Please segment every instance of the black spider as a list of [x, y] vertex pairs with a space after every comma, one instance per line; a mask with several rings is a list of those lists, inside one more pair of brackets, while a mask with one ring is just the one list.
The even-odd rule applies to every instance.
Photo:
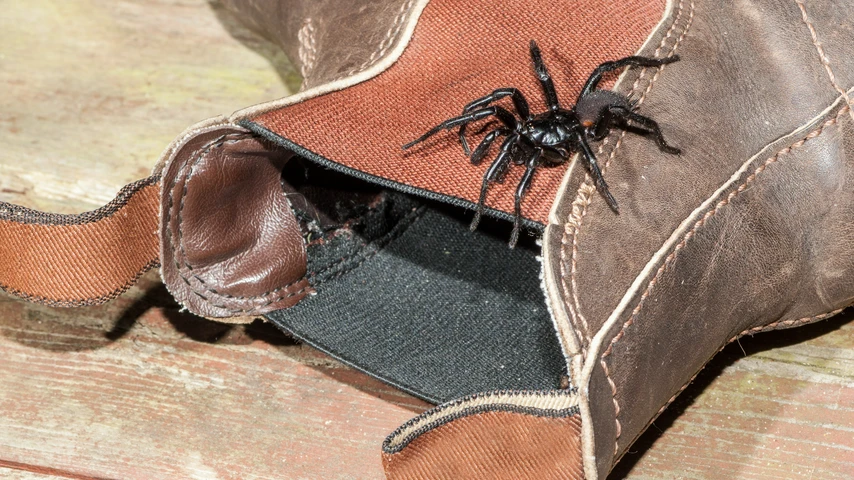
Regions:
[[[609, 134], [611, 128], [618, 128], [644, 135], [653, 135], [660, 150], [672, 154], [679, 154], [679, 149], [669, 146], [664, 139], [656, 121], [635, 112], [636, 106], [628, 97], [612, 91], [596, 90], [603, 74], [626, 66], [659, 67], [679, 60], [678, 54], [660, 59], [632, 56], [600, 64], [586, 81], [573, 107], [566, 109], [560, 106], [552, 79], [548, 72], [537, 44], [532, 40], [530, 44], [530, 53], [536, 75], [543, 89], [548, 109], [545, 113], [531, 115], [526, 99], [520, 91], [512, 87], [499, 89], [466, 105], [461, 115], [444, 121], [415, 140], [402, 147], [408, 149], [442, 130], [460, 126], [459, 139], [466, 154], [475, 166], [481, 162], [496, 139], [505, 136], [495, 159], [484, 175], [476, 213], [470, 228], [475, 230], [481, 217], [489, 183], [502, 183], [510, 163], [525, 165], [526, 170], [515, 192], [515, 218], [509, 246], [515, 246], [521, 225], [521, 200], [530, 187], [536, 169], [540, 166], [556, 166], [565, 163], [573, 152], [580, 152], [600, 192], [613, 210], [619, 212], [617, 203], [609, 191], [588, 140], [600, 140]], [[468, 124], [494, 115], [503, 125], [487, 134], [472, 154], [465, 137], [465, 129]], [[504, 107], [487, 105], [510, 96], [519, 120]]]

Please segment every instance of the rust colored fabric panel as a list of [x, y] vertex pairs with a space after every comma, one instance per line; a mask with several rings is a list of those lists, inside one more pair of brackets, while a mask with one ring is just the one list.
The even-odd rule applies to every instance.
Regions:
[[158, 265], [159, 251], [158, 224], [159, 194], [158, 177], [150, 177], [126, 186], [111, 203], [97, 210], [77, 215], [65, 215], [44, 213], [0, 202], [0, 289], [28, 300], [53, 306], [72, 307], [101, 304], [114, 298], [129, 288], [143, 272]]
[[433, 429], [415, 439], [399, 453], [383, 453], [383, 463], [387, 477], [392, 480], [439, 479], [517, 479], [521, 478], [579, 480], [584, 479], [581, 455], [581, 421], [578, 414], [567, 417], [539, 416], [509, 411], [490, 411], [457, 419]]
[[[400, 183], [474, 203], [478, 198], [483, 174], [490, 163], [489, 158], [479, 166], [471, 166], [463, 154], [455, 133], [442, 133], [405, 153], [400, 147], [447, 118], [458, 115], [468, 102], [501, 87], [517, 86], [530, 100], [533, 112], [544, 111], [544, 100], [530, 63], [528, 42], [537, 39], [556, 84], [560, 101], [567, 106], [571, 105], [590, 72], [600, 63], [633, 54], [640, 47], [663, 15], [665, 0], [617, 2], [598, 0], [571, 5], [543, 0], [513, 0], [497, 5], [487, 0], [435, 0], [427, 4], [406, 50], [394, 65], [376, 77], [358, 85], [260, 115], [251, 121], [336, 163]], [[539, 171], [521, 209], [526, 217], [543, 225], [567, 165]], [[491, 187], [486, 205], [512, 214], [513, 194], [524, 169], [518, 166], [510, 170], [505, 183]], [[469, 142], [475, 145], [481, 135], [472, 127]]]

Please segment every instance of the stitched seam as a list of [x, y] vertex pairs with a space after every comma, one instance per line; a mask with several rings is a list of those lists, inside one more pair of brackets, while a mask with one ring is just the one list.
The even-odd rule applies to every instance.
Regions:
[[[831, 83], [835, 90], [843, 96], [848, 106], [852, 106], [852, 101], [845, 90], [841, 88], [837, 81], [830, 64], [830, 60], [825, 53], [822, 43], [818, 39], [817, 32], [808, 16], [805, 5], [802, 0], [794, 0], [801, 12], [803, 21], [806, 25], [810, 32], [811, 39], [813, 44], [816, 48], [820, 61], [827, 73]], [[849, 114], [854, 121], [854, 111], [849, 110]]]
[[[383, 450], [388, 453], [393, 453], [402, 449], [405, 445], [400, 448], [391, 447], [392, 443], [400, 444], [395, 440], [409, 429], [421, 422], [426, 418], [433, 417], [440, 418], [453, 418], [463, 412], [470, 411], [476, 408], [485, 407], [490, 408], [505, 405], [534, 410], [541, 412], [546, 416], [554, 416], [573, 415], [572, 410], [578, 409], [577, 405], [569, 407], [556, 408], [530, 407], [505, 402], [485, 404], [478, 407], [468, 407], [453, 415], [442, 414], [447, 410], [452, 409], [463, 404], [490, 397], [537, 397], [549, 399], [559, 403], [561, 399], [570, 399], [579, 393], [576, 387], [564, 390], [500, 390], [477, 393], [466, 396], [435, 407], [411, 419], [399, 427], [387, 437], [383, 444]], [[424, 425], [429, 425], [436, 422], [434, 420]], [[408, 433], [403, 439], [411, 437]], [[404, 440], [409, 443], [411, 440]], [[420, 431], [420, 428], [414, 431]]]
[[462, 418], [494, 412], [506, 412], [540, 418], [564, 418], [576, 416], [580, 413], [580, 409], [577, 405], [566, 409], [558, 410], [546, 410], [533, 407], [518, 406], [513, 404], [488, 404], [465, 409], [445, 417], [440, 417], [411, 432], [393, 447], [390, 446], [393, 436], [388, 437], [383, 444], [383, 452], [387, 454], [399, 453], [415, 440], [424, 434]]
[[314, 69], [317, 59], [317, 53], [316, 30], [315, 24], [313, 18], [306, 18], [298, 33], [299, 48], [298, 49], [298, 57], [300, 61], [300, 73], [304, 79], [308, 77]]
[[392, 26], [387, 31], [377, 50], [372, 53], [367, 60], [358, 67], [347, 72], [344, 76], [348, 76], [365, 70], [370, 67], [385, 55], [394, 44], [398, 34], [402, 28], [403, 24], [412, 4], [413, 0], [409, 0], [402, 5], [398, 14]]
[[[691, 238], [695, 236], [698, 230], [704, 226], [708, 220], [714, 216], [740, 194], [770, 165], [778, 161], [780, 157], [802, 146], [808, 141], [821, 135], [826, 127], [836, 124], [840, 116], [850, 111], [850, 107], [846, 106], [839, 111], [834, 117], [826, 121], [818, 128], [809, 133], [802, 139], [782, 149], [757, 167], [738, 187], [717, 203], [714, 209], [709, 211], [695, 223], [691, 230], [686, 232], [679, 244], [677, 244], [661, 265], [641, 296], [638, 304], [632, 312], [629, 319], [624, 322], [619, 332], [612, 338], [608, 347], [603, 353], [600, 359], [601, 364], [605, 366], [605, 358], [611, 354], [614, 346], [625, 336], [626, 329], [631, 326], [638, 317], [643, 307], [653, 291], [661, 276], [675, 260]], [[618, 443], [621, 427], [619, 420], [619, 406], [616, 387], [609, 375], [606, 367], [605, 372], [612, 389], [613, 400], [617, 413], [615, 417], [617, 428], [617, 434], [615, 444], [615, 456], [620, 448]]]
[[[232, 314], [249, 314], [284, 299], [299, 295], [305, 292], [309, 286], [305, 285], [302, 289], [284, 294], [273, 299], [269, 299], [266, 303], [248, 308], [238, 309], [224, 305], [215, 303], [199, 292], [184, 272], [193, 270], [192, 265], [185, 261], [186, 253], [183, 243], [182, 220], [184, 201], [188, 191], [188, 186], [195, 168], [205, 156], [213, 150], [227, 144], [235, 143], [253, 137], [253, 134], [229, 134], [221, 136], [196, 150], [193, 154], [195, 158], [189, 165], [187, 173], [182, 176], [176, 176], [170, 184], [166, 220], [168, 239], [178, 245], [178, 250], [173, 252], [177, 256], [174, 262], [179, 276], [190, 289], [191, 293], [205, 302], [214, 307], [222, 309]], [[206, 282], [194, 273], [191, 277], [197, 279], [205, 292], [232, 300], [239, 301], [254, 301], [288, 289], [306, 280], [305, 277], [281, 287], [253, 296], [234, 296], [218, 292], [208, 286]], [[184, 184], [180, 196], [180, 202], [176, 222], [177, 234], [175, 239], [172, 238], [171, 215], [174, 204], [173, 194], [179, 178], [183, 178]], [[185, 163], [184, 168], [188, 167]]]
[[[565, 298], [570, 297], [567, 302], [575, 328], [579, 331], [578, 324], [579, 319], [583, 327], [582, 355], [586, 355], [586, 347], [590, 341], [590, 334], [589, 325], [581, 310], [578, 294], [577, 275], [578, 237], [583, 219], [586, 215], [596, 189], [590, 176], [586, 173], [584, 183], [578, 188], [576, 198], [572, 204], [572, 209], [565, 225], [560, 256], [561, 282]], [[657, 57], [673, 35], [682, 18], [684, 10], [684, 0], [680, 0], [675, 18], [653, 55]], [[681, 33], [670, 50], [669, 55], [674, 53], [685, 36], [692, 23], [694, 12], [694, 2], [691, 0], [688, 18]], [[626, 133], [622, 131], [602, 168], [603, 174], [607, 169], [622, 143]], [[572, 236], [570, 260], [570, 286], [566, 282], [566, 253], [569, 235]], [[641, 104], [659, 76], [663, 66], [657, 69], [657, 71], [636, 103]], [[643, 68], [637, 77], [628, 96], [634, 95], [646, 73], [647, 69]], [[607, 137], [602, 143], [597, 151], [597, 155], [602, 153], [611, 138]], [[567, 295], [568, 290], [572, 295]]]

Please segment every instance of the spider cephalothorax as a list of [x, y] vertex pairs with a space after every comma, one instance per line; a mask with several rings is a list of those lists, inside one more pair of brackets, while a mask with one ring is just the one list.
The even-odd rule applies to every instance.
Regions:
[[[599, 65], [586, 81], [574, 105], [569, 110], [561, 106], [552, 80], [536, 43], [530, 41], [530, 52], [535, 72], [542, 87], [548, 110], [539, 114], [531, 114], [526, 97], [514, 87], [499, 89], [466, 105], [461, 115], [446, 120], [415, 140], [403, 146], [406, 150], [444, 129], [449, 129], [459, 126], [459, 138], [465, 152], [475, 166], [479, 164], [499, 137], [504, 137], [497, 156], [484, 175], [476, 213], [470, 226], [473, 231], [480, 221], [489, 184], [501, 182], [511, 162], [526, 168], [515, 194], [515, 219], [510, 241], [512, 247], [517, 242], [521, 225], [521, 200], [530, 187], [537, 168], [541, 166], [555, 166], [567, 162], [573, 152], [579, 152], [596, 184], [597, 188], [613, 211], [618, 212], [618, 205], [609, 190], [588, 140], [602, 140], [614, 127], [640, 134], [653, 136], [659, 148], [666, 153], [678, 154], [679, 150], [666, 144], [656, 121], [635, 112], [636, 107], [629, 98], [612, 91], [596, 90], [603, 74], [627, 66], [657, 67], [677, 61], [677, 55], [659, 59], [639, 56], [632, 56]], [[469, 149], [465, 136], [466, 125], [491, 116], [496, 117], [502, 125], [485, 136], [473, 153]], [[494, 101], [510, 96], [518, 118], [501, 106], [488, 106]]]

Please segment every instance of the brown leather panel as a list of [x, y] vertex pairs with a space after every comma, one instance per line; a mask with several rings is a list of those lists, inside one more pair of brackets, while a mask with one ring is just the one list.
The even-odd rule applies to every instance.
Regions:
[[151, 177], [126, 186], [111, 203], [97, 210], [77, 215], [68, 215], [44, 213], [0, 202], [0, 289], [31, 301], [62, 307], [73, 307], [99, 304], [111, 300], [129, 288], [143, 272], [158, 265], [159, 241], [156, 233], [159, 202], [157, 177]]
[[[720, 2], [684, 0], [670, 39], [654, 43], [681, 55], [682, 61], [663, 68], [658, 75], [644, 77], [639, 84], [647, 92], [639, 110], [660, 122], [666, 137], [683, 150], [679, 158], [660, 152], [653, 141], [634, 135], [613, 134], [601, 155], [611, 157], [604, 175], [613, 186], [612, 192], [621, 204], [621, 214], [615, 215], [595, 192], [585, 197], [582, 192], [568, 192], [560, 203], [575, 204], [575, 211], [560, 220], [569, 225], [562, 235], [561, 265], [565, 274], [565, 297], [573, 302], [571, 314], [579, 329], [586, 331], [586, 341], [599, 330], [638, 274], [679, 224], [740, 168], [743, 163], [773, 141], [786, 135], [825, 110], [839, 94], [831, 88], [808, 35], [802, 28], [799, 9], [794, 2], [745, 1], [734, 6]], [[773, 35], [758, 37], [756, 31], [773, 31]], [[730, 41], [742, 47], [730, 48]]]
[[415, 439], [398, 453], [383, 453], [383, 463], [387, 478], [395, 480], [451, 479], [503, 479], [514, 480], [522, 478], [580, 480], [584, 478], [580, 450], [580, 418], [577, 414], [567, 417], [539, 416], [509, 411], [490, 411], [460, 418], [430, 430]]
[[[613, 400], [615, 386], [608, 380], [609, 376], [605, 369], [607, 365], [600, 362], [594, 366], [587, 392], [588, 407], [592, 420], [593, 440], [592, 445], [585, 445], [585, 455], [592, 453], [599, 479], [604, 479], [618, 459], [614, 447], [615, 439], [622, 435], [618, 425], [614, 420], [615, 416], [619, 414], [617, 405]], [[631, 405], [623, 405], [622, 408], [631, 409]]]
[[363, 71], [381, 59], [398, 41], [413, 4], [415, 0], [349, 0], [345, 2], [332, 0], [297, 1], [293, 0], [222, 0], [225, 6], [236, 13], [246, 23], [272, 40], [284, 51], [303, 76], [303, 90]]
[[[645, 288], [640, 301], [611, 342], [605, 356], [616, 390], [614, 399], [625, 413], [617, 416], [622, 429], [619, 450], [625, 450], [658, 411], [723, 345], [744, 331], [760, 330], [767, 325], [801, 324], [854, 303], [854, 255], [849, 254], [854, 237], [850, 216], [854, 215], [854, 172], [850, 167], [850, 152], [854, 151], [854, 123], [843, 107], [795, 141], [789, 141], [755, 163], [738, 183], [715, 204], [709, 215], [687, 232], [685, 239], [656, 273], [653, 286]], [[676, 306], [672, 300], [690, 298], [700, 290], [711, 300]]]
[[[853, 71], [851, 26], [850, 9], [824, 10], [808, 2], [678, 0], [673, 13], [642, 53], [677, 52], [683, 60], [655, 72], [630, 71], [621, 85], [622, 91], [640, 90], [640, 112], [658, 120], [667, 139], [683, 150], [680, 158], [664, 154], [645, 138], [615, 133], [602, 143], [599, 156], [622, 212], [615, 216], [580, 171], [574, 171], [557, 205], [544, 247], [554, 261], [545, 277], [562, 297], [563, 307], [582, 343], [576, 354], [585, 357], [584, 378], [572, 378], [589, 401], [585, 429], [596, 441], [585, 445], [585, 454], [596, 461], [601, 478], [661, 409], [724, 343], [740, 332], [776, 322], [797, 324], [848, 304], [854, 297], [849, 261], [851, 204], [848, 200], [851, 141], [839, 139], [837, 121], [845, 130], [850, 112], [840, 113]], [[782, 151], [782, 156], [744, 185], [760, 165]], [[782, 164], [803, 167], [774, 180], [772, 170], [783, 171]], [[816, 38], [804, 19], [802, 7], [807, 10]], [[837, 86], [828, 76], [828, 58]], [[696, 233], [690, 230], [707, 215]]]
[[854, 83], [854, 58], [846, 46], [854, 35], [854, 26], [850, 18], [852, 6], [849, 0], [824, 0], [820, 2], [813, 0], [795, 0], [801, 12], [802, 28], [806, 30], [816, 48], [816, 56], [824, 65], [827, 72], [827, 82], [833, 85], [834, 89], [844, 91], [846, 85], [849, 89]]
[[281, 185], [281, 170], [289, 155], [273, 148], [239, 128], [223, 127], [198, 135], [182, 146], [164, 170], [163, 183], [162, 246], [164, 282], [177, 300], [194, 313], [208, 317], [241, 317], [252, 316], [293, 305], [310, 291], [305, 277], [306, 255], [302, 234]]
[[[456, 1], [434, 0], [426, 6], [406, 50], [395, 64], [372, 80], [258, 116], [254, 121], [284, 137], [332, 161], [375, 175], [422, 189], [476, 202], [484, 172], [490, 162], [473, 167], [463, 155], [455, 134], [442, 134], [406, 153], [400, 147], [447, 118], [458, 115], [466, 103], [499, 87], [517, 86], [528, 96], [534, 112], [544, 110], [542, 94], [532, 71], [528, 51], [528, 40], [538, 40], [564, 103], [572, 103], [587, 75], [601, 62], [632, 54], [639, 48], [663, 14], [664, 0], [617, 2], [602, 0], [587, 2], [577, 8], [544, 0], [503, 2], [499, 8], [487, 0]], [[525, 217], [544, 224], [566, 166], [540, 170], [522, 206]], [[507, 212], [513, 212], [513, 194], [523, 169], [513, 168], [504, 183], [491, 188], [486, 204]]]

